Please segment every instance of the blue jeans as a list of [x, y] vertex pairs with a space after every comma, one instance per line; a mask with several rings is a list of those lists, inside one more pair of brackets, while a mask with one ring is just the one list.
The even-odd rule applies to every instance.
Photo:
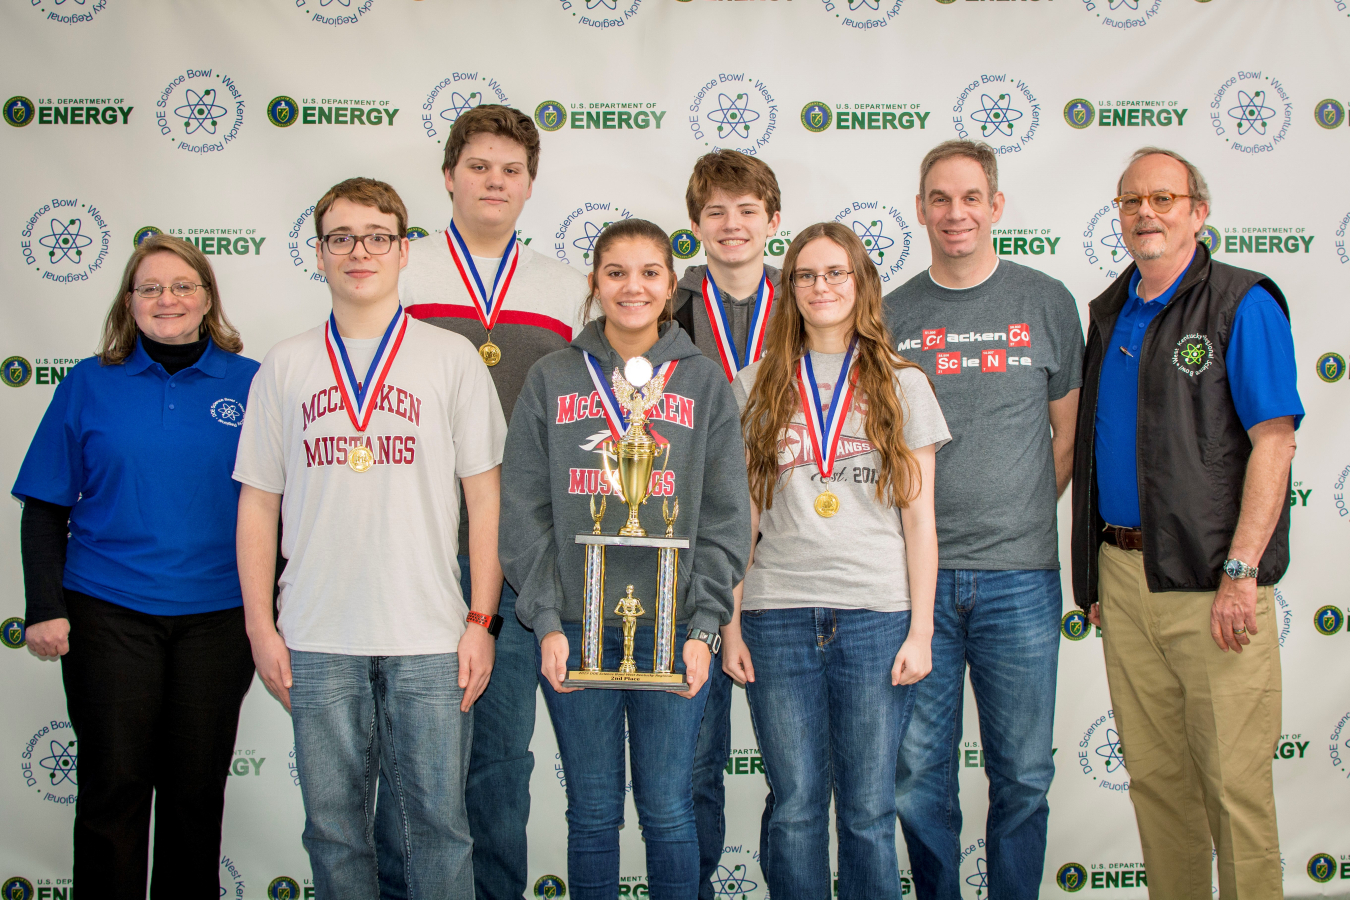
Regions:
[[898, 759], [896, 799], [919, 900], [957, 900], [962, 896], [959, 869], [962, 819], [958, 793], [964, 686], [967, 661], [977, 705], [990, 800], [986, 830], [987, 895], [1004, 900], [1038, 897], [1043, 872], [1049, 806], [1046, 796], [1054, 774], [1052, 739], [1062, 598], [1058, 570], [981, 571], [940, 569], [937, 583], [932, 673], [917, 686], [917, 705]]
[[699, 848], [699, 900], [714, 900], [715, 896], [712, 880], [719, 866], [725, 842], [725, 799], [724, 776], [731, 749], [730, 716], [732, 681], [721, 669], [720, 653], [713, 656], [710, 665], [706, 705], [697, 740], [693, 770], [693, 801]]
[[[460, 713], [457, 654], [374, 657], [291, 651], [293, 686], [290, 692], [298, 772], [306, 817], [303, 842], [310, 858], [316, 893], [319, 898], [378, 897], [387, 873], [379, 871], [384, 860], [396, 859], [408, 898], [465, 898], [473, 892], [472, 845], [463, 799], [473, 714]], [[375, 829], [376, 796], [381, 782], [388, 782], [380, 797], [382, 828]]]
[[[530, 810], [529, 784], [535, 758], [529, 748], [534, 729], [539, 651], [535, 636], [520, 623], [515, 614], [516, 592], [504, 581], [498, 614], [504, 619], [496, 644], [496, 653], [491, 680], [473, 708], [473, 734], [465, 796], [470, 832], [474, 837], [473, 862], [476, 900], [523, 900], [528, 875], [527, 826]], [[382, 900], [406, 900], [400, 860], [380, 854]], [[461, 586], [466, 603], [472, 598], [469, 556], [460, 554]], [[396, 826], [396, 822], [379, 811], [386, 808], [386, 782], [382, 781], [377, 816], [377, 831]], [[381, 848], [389, 842], [377, 841]]]
[[[619, 829], [624, 820], [625, 784], [624, 745], [627, 732], [633, 794], [646, 851], [646, 870], [650, 900], [691, 900], [697, 893], [699, 854], [690, 776], [698, 733], [708, 695], [707, 685], [691, 700], [663, 691], [588, 689], [560, 695], [541, 676], [539, 680], [554, 727], [564, 772], [567, 801], [569, 894], [572, 900], [615, 900], [619, 891]], [[640, 623], [635, 636], [634, 657], [641, 669], [650, 668], [654, 634], [651, 625]], [[622, 657], [622, 633], [620, 627], [605, 627], [603, 657], [612, 669]], [[580, 666], [580, 624], [563, 623], [570, 648], [569, 669]], [[677, 639], [675, 670], [685, 671], [680, 653], [683, 642]]]
[[894, 763], [913, 705], [914, 687], [891, 685], [891, 666], [909, 631], [910, 613], [816, 608], [742, 611], [741, 628], [754, 665], [756, 680], [747, 684], [747, 696], [773, 798], [768, 824], [766, 879], [771, 897], [831, 898], [828, 822], [831, 793], [835, 800], [838, 837], [838, 897], [842, 900], [901, 896], [895, 841]]

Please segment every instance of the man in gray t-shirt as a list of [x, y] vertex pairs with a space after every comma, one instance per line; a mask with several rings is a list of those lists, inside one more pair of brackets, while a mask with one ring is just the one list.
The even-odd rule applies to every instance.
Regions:
[[1061, 282], [996, 256], [990, 232], [1003, 210], [994, 151], [983, 143], [951, 140], [931, 150], [922, 162], [918, 214], [930, 237], [932, 265], [884, 298], [888, 326], [901, 354], [921, 364], [932, 380], [953, 439], [937, 458], [934, 488], [939, 557], [931, 674], [917, 685], [916, 705], [897, 765], [897, 806], [920, 900], [960, 897], [961, 814], [956, 780], [966, 665], [970, 666], [991, 793], [985, 839], [989, 894], [1004, 900], [1036, 897], [1042, 880], [1048, 813], [1047, 793], [1053, 776], [1052, 732], [1062, 600], [1057, 549], [1056, 501], [1070, 477], [1084, 338], [1075, 300]]

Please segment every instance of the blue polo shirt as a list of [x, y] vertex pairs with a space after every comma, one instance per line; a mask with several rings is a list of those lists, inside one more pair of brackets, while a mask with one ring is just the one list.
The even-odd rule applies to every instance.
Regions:
[[31, 443], [11, 493], [19, 499], [33, 498], [72, 508], [64, 584], [67, 588], [148, 614], [177, 615], [215, 611], [242, 605], [234, 545], [239, 485], [231, 478], [249, 387], [260, 364], [209, 344], [197, 363], [172, 375], [147, 355], [139, 341], [124, 364], [104, 366], [94, 357], [75, 365], [58, 387]]
[[[1137, 294], [1140, 275], [1136, 268], [1130, 282], [1128, 298], [1117, 319], [1102, 365], [1095, 423], [1096, 474], [1100, 517], [1109, 524], [1136, 528], [1141, 526], [1136, 453], [1139, 357], [1148, 326], [1174, 296], [1185, 271], [1158, 297], [1145, 303]], [[1295, 357], [1290, 323], [1274, 297], [1260, 286], [1253, 286], [1239, 303], [1225, 355], [1231, 394], [1237, 414], [1245, 429], [1272, 418], [1293, 415], [1296, 429], [1305, 414], [1297, 390]]]

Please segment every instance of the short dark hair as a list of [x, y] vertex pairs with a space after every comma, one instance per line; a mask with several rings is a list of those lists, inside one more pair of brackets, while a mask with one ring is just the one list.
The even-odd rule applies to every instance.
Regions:
[[521, 145], [525, 149], [527, 170], [532, 182], [536, 178], [540, 153], [540, 138], [538, 130], [530, 117], [517, 109], [498, 104], [486, 104], [467, 110], [458, 117], [451, 129], [445, 147], [442, 170], [446, 172], [452, 172], [464, 147], [471, 138], [479, 134], [492, 134], [501, 136]]
[[691, 222], [698, 223], [703, 208], [709, 202], [714, 191], [721, 190], [733, 196], [751, 195], [763, 202], [768, 217], [772, 218], [781, 208], [781, 193], [775, 174], [771, 168], [761, 160], [735, 150], [719, 149], [703, 155], [696, 161], [687, 186], [686, 203]]
[[397, 221], [397, 231], [400, 238], [407, 237], [407, 213], [405, 205], [394, 188], [385, 182], [362, 177], [348, 179], [330, 188], [317, 203], [314, 212], [314, 222], [317, 236], [323, 239], [322, 221], [325, 214], [338, 199], [345, 199], [359, 205], [376, 208], [382, 213], [394, 215]]

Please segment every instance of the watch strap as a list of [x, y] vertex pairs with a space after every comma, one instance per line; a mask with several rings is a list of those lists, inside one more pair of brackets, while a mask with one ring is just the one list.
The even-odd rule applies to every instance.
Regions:
[[708, 645], [712, 653], [715, 654], [719, 652], [721, 644], [721, 639], [720, 634], [713, 632], [708, 632], [692, 626], [687, 630], [686, 639], [698, 640], [703, 642]]
[[467, 613], [466, 622], [480, 625], [487, 629], [490, 635], [495, 638], [499, 635], [504, 619], [499, 615], [490, 615], [477, 611], [471, 610]]

